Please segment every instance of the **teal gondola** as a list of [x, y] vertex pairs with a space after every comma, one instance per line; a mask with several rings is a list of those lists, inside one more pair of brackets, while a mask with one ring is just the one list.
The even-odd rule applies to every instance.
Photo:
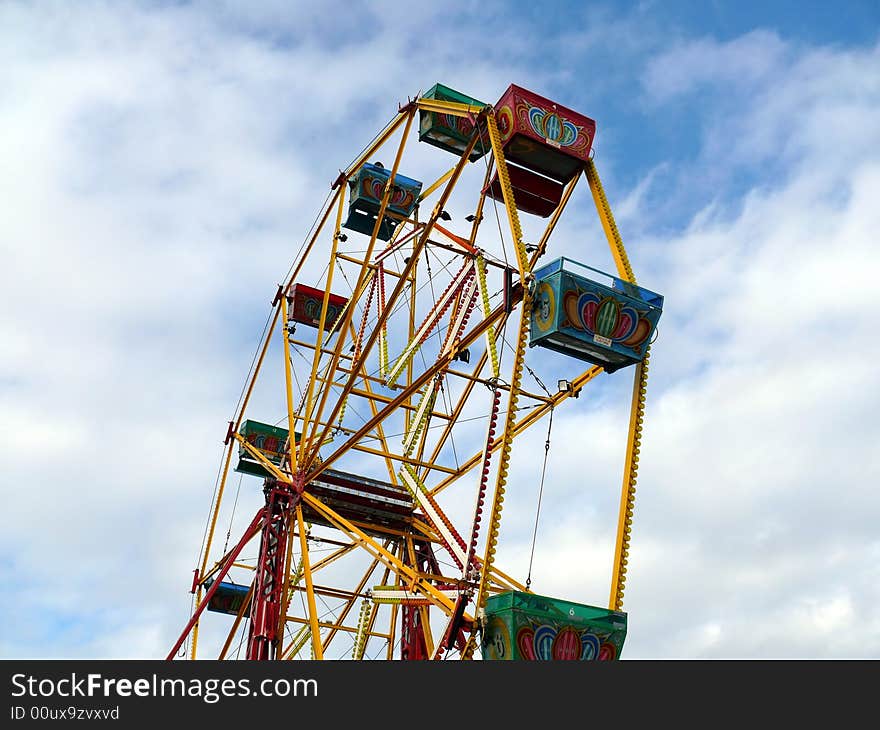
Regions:
[[[563, 257], [556, 260], [534, 272], [536, 282], [530, 326], [530, 346], [541, 346], [601, 366], [608, 372], [640, 362], [651, 342], [662, 312], [663, 296], [588, 266]], [[593, 279], [584, 275], [585, 269]], [[609, 283], [597, 281], [601, 277]]]
[[[385, 169], [380, 163], [365, 163], [349, 181], [350, 195], [348, 215], [343, 227], [371, 236], [375, 227], [386, 186], [390, 179], [390, 171]], [[392, 237], [401, 220], [411, 216], [418, 202], [422, 186], [421, 182], [396, 173], [390, 198], [377, 232], [377, 238], [386, 241]]]

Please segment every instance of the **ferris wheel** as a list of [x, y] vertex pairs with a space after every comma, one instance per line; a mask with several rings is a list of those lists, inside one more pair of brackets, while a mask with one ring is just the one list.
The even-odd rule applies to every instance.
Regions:
[[[623, 601], [650, 350], [664, 298], [637, 285], [591, 155], [595, 121], [513, 84], [493, 106], [439, 84], [404, 106], [336, 180], [288, 275], [281, 284], [233, 420], [228, 424], [224, 452], [198, 565], [193, 574], [191, 617], [168, 656], [264, 659], [340, 658], [423, 659], [611, 659], [619, 657], [627, 627]], [[591, 606], [532, 593], [531, 578], [508, 573], [496, 560], [514, 444], [534, 425], [551, 424], [555, 409], [567, 407], [601, 373], [634, 378], [629, 429], [620, 435], [624, 461], [617, 535], [608, 607]], [[552, 253], [551, 237], [584, 177], [618, 269], [611, 275]], [[540, 376], [545, 356], [566, 369], [549, 389]]]

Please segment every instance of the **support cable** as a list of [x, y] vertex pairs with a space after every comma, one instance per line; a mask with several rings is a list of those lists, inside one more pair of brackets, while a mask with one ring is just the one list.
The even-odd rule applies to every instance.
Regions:
[[536, 515], [531, 548], [528, 572], [527, 578], [525, 582], [526, 589], [530, 590], [533, 563], [541, 506], [550, 446], [551, 442], [551, 433], [553, 421], [554, 408], [550, 407], [550, 414], [547, 435], [544, 447], [544, 456], [536, 511]]
[[222, 553], [225, 555], [227, 551], [229, 541], [231, 536], [231, 532], [234, 518], [240, 493], [243, 476], [242, 472], [239, 477], [239, 480], [234, 501], [228, 529]]

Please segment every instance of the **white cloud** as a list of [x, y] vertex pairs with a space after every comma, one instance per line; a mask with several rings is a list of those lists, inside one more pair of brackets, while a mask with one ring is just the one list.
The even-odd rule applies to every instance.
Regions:
[[720, 42], [712, 38], [680, 41], [651, 59], [645, 70], [643, 83], [649, 96], [656, 101], [667, 101], [671, 98], [690, 92], [701, 86], [714, 87], [720, 83], [749, 86], [766, 80], [786, 54], [786, 46], [775, 33], [762, 30], [755, 30], [731, 41]]

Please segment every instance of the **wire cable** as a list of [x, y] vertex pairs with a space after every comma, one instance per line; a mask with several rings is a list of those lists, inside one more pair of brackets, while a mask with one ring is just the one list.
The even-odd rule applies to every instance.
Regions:
[[536, 540], [545, 479], [549, 452], [554, 409], [551, 406], [547, 435], [545, 445], [543, 464], [537, 506], [529, 563], [528, 573], [525, 585], [528, 591], [530, 588], [531, 582], [533, 561], [536, 544]]

